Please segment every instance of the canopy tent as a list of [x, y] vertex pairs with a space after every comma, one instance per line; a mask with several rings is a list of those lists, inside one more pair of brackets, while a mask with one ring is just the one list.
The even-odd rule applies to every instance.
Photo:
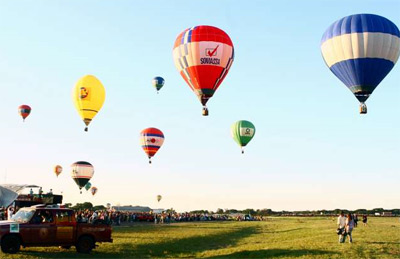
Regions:
[[39, 186], [33, 185], [24, 185], [6, 184], [2, 184], [4, 185], [0, 185], [0, 207], [6, 207], [8, 206], [15, 201], [20, 193], [26, 188], [39, 188]]
[[0, 187], [3, 187], [18, 193], [19, 194], [26, 188], [40, 188], [40, 186], [34, 185], [25, 185], [9, 184], [4, 184], [0, 185]]

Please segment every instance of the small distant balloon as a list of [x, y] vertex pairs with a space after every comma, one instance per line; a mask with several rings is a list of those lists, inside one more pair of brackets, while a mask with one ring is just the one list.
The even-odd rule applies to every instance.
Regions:
[[63, 169], [62, 166], [58, 165], [57, 164], [54, 168], [54, 173], [55, 173], [57, 177], [61, 174]]
[[156, 128], [147, 128], [143, 130], [142, 130], [140, 134], [140, 143], [143, 149], [147, 155], [149, 159], [149, 163], [151, 164], [151, 159], [157, 152], [163, 144], [164, 140], [164, 135], [161, 130], [160, 130]]
[[157, 195], [157, 200], [159, 203], [162, 198], [162, 196], [161, 195]]
[[87, 191], [91, 188], [92, 184], [89, 182], [88, 181], [84, 187], [86, 190]]
[[93, 186], [91, 189], [91, 193], [93, 196], [97, 193], [98, 189], [98, 188]]
[[24, 122], [26, 118], [30, 115], [31, 111], [31, 107], [28, 105], [20, 105], [18, 108], [18, 112], [23, 119]]
[[245, 120], [241, 120], [236, 122], [231, 126], [231, 134], [233, 138], [238, 144], [241, 147], [242, 151], [242, 155], [244, 152], [244, 147], [251, 141], [255, 134], [255, 126], [250, 122]]
[[164, 86], [165, 81], [162, 77], [156, 76], [158, 77], [153, 78], [152, 83], [153, 87], [155, 87], [157, 91], [157, 93], [158, 93], [160, 89]]

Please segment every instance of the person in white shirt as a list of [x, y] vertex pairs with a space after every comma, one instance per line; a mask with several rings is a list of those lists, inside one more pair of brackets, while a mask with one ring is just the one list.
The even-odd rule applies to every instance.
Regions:
[[346, 217], [345, 217], [343, 212], [341, 212], [337, 220], [337, 224], [339, 229], [341, 230], [341, 234], [339, 236], [339, 243], [344, 243], [345, 239], [345, 231], [346, 221]]
[[96, 221], [98, 217], [97, 211], [94, 211], [92, 215], [89, 219], [89, 223], [94, 223], [95, 219]]

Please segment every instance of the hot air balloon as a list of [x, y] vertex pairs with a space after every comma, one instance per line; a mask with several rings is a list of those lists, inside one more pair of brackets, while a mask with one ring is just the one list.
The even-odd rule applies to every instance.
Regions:
[[83, 120], [86, 125], [85, 130], [86, 132], [90, 123], [102, 107], [105, 99], [105, 89], [101, 82], [94, 76], [90, 75], [86, 75], [79, 80], [75, 86], [73, 90], [73, 98], [74, 104], [79, 114]]
[[[79, 161], [74, 163], [71, 165], [71, 175], [73, 179], [79, 187], [80, 190], [87, 184], [92, 177], [94, 173], [94, 167], [88, 162], [83, 161]], [[82, 192], [83, 191], [79, 192], [82, 193]]]
[[236, 122], [231, 126], [231, 134], [234, 140], [238, 143], [242, 150], [242, 155], [244, 152], [244, 148], [251, 140], [254, 136], [256, 131], [254, 125], [250, 122], [245, 120], [241, 120]]
[[23, 119], [24, 122], [25, 120], [28, 116], [29, 116], [31, 111], [31, 107], [27, 105], [20, 105], [18, 108], [18, 112]]
[[61, 174], [63, 168], [59, 165], [56, 165], [54, 168], [54, 173], [55, 173], [57, 177]]
[[88, 181], [84, 187], [86, 190], [87, 192], [91, 187], [92, 186], [90, 182], [89, 183]]
[[157, 95], [159, 91], [164, 85], [165, 81], [162, 77], [156, 76], [158, 77], [153, 78], [152, 83], [152, 84], [156, 89], [157, 91]]
[[162, 198], [162, 196], [161, 195], [157, 195], [157, 200], [159, 203]]
[[143, 130], [142, 130], [140, 134], [140, 143], [143, 149], [148, 156], [149, 160], [150, 165], [151, 163], [151, 159], [157, 152], [162, 145], [164, 141], [164, 136], [162, 132], [159, 129], [155, 128], [147, 128]]
[[234, 60], [234, 48], [230, 37], [221, 29], [211, 26], [206, 26], [205, 25], [188, 28], [178, 35], [173, 48], [173, 56], [176, 67], [185, 81], [198, 97], [203, 106], [203, 116], [208, 116], [208, 111], [206, 105], [208, 101], [214, 94], [226, 76]]
[[93, 186], [91, 189], [91, 192], [93, 196], [97, 193], [98, 189], [98, 188]]
[[335, 22], [327, 29], [322, 38], [321, 43], [321, 51], [326, 64], [334, 74], [337, 77], [345, 84], [360, 102], [360, 114], [367, 114], [367, 109], [365, 102], [379, 84], [391, 70], [399, 57], [400, 49], [400, 35], [399, 30], [394, 23], [383, 17], [371, 14], [357, 14], [345, 17]]

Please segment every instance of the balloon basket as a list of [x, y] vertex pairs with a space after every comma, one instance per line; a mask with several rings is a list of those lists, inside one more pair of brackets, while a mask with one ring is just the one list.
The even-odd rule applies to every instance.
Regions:
[[87, 132], [88, 132], [88, 127], [85, 127], [84, 131]]
[[205, 106], [202, 111], [202, 115], [204, 116], [208, 116], [209, 114], [209, 112], [207, 108]]
[[359, 109], [360, 114], [367, 114], [367, 107], [365, 103], [361, 103]]

